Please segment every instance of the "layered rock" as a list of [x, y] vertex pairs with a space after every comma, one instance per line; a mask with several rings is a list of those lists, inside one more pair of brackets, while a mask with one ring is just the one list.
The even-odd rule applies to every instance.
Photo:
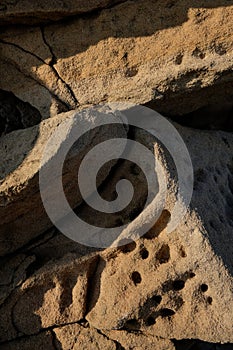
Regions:
[[5, 0], [1, 2], [0, 11], [0, 25], [13, 24], [37, 24], [51, 22], [56, 21], [79, 14], [85, 14], [93, 11], [97, 11], [114, 5], [124, 0], [92, 0], [87, 2], [79, 1], [68, 0], [64, 1], [37, 1], [31, 2], [27, 0]]
[[[106, 127], [96, 128], [104, 115], [96, 110], [95, 114], [88, 112], [79, 113], [74, 111], [66, 113], [45, 121], [40, 124], [25, 130], [19, 130], [4, 136], [0, 141], [1, 164], [0, 203], [1, 210], [0, 239], [1, 243], [0, 256], [7, 254], [24, 245], [47, 229], [52, 226], [52, 224], [45, 211], [40, 192], [41, 188], [39, 182], [39, 172], [43, 164], [43, 160], [47, 143], [49, 139], [60, 126], [60, 134], [56, 145], [52, 148], [48, 154], [47, 162], [52, 160], [60, 162], [59, 155], [68, 139], [72, 137], [72, 133], [74, 129], [83, 130], [82, 137], [76, 141], [65, 158], [62, 181], [71, 208], [78, 206], [83, 200], [80, 192], [77, 188], [77, 173], [80, 164], [85, 155], [96, 144], [109, 138], [120, 137], [126, 138], [127, 132], [123, 124], [117, 124], [118, 120], [117, 117], [111, 114], [111, 109], [108, 114], [104, 114], [109, 123]], [[98, 187], [104, 181], [109, 171], [116, 161], [112, 160], [104, 169], [100, 171], [97, 182]], [[55, 196], [57, 192], [56, 183], [56, 175], [53, 182], [44, 183], [44, 191], [46, 191], [46, 186], [54, 188]], [[88, 172], [86, 175], [88, 179]]]
[[[225, 0], [204, 2], [200, 1], [123, 1], [118, 0], [45, 2], [3, 1], [0, 6], [0, 83], [1, 95], [0, 146], [1, 169], [0, 190], [0, 349], [137, 349], [147, 350], [232, 349], [233, 310], [233, 247], [232, 243], [233, 211], [233, 134], [224, 131], [233, 131], [232, 74], [233, 42], [232, 38], [233, 2]], [[50, 137], [66, 121], [70, 122], [70, 129], [61, 137], [59, 146], [50, 156], [54, 158], [71, 133], [72, 125], [85, 125], [93, 129], [73, 147], [67, 157], [63, 180], [66, 197], [78, 216], [88, 223], [106, 228], [127, 225], [128, 231], [135, 232], [146, 223], [145, 212], [152, 218], [155, 213], [144, 207], [147, 194], [145, 176], [137, 166], [127, 161], [112, 161], [102, 168], [97, 177], [98, 191], [103, 198], [111, 202], [117, 197], [116, 184], [125, 177], [133, 183], [135, 194], [126, 210], [109, 215], [97, 211], [85, 204], [76, 184], [77, 170], [86, 154], [97, 144], [109, 138], [131, 138], [152, 150], [163, 166], [168, 186], [165, 204], [160, 218], [146, 234], [130, 243], [117, 248], [100, 249], [86, 246], [69, 239], [55, 228], [46, 213], [40, 196], [39, 175], [43, 153]], [[85, 117], [75, 119], [74, 115], [90, 106], [111, 101], [124, 101], [148, 105], [185, 125], [215, 130], [203, 131], [191, 129], [174, 124], [188, 147], [194, 169], [194, 186], [192, 199], [186, 215], [172, 233], [167, 231], [179, 184], [174, 164], [165, 147], [142, 130], [128, 130], [125, 125], [113, 127], [119, 121], [114, 110], [104, 114], [104, 120], [112, 124], [100, 129], [95, 129], [103, 115], [80, 114]], [[93, 171], [91, 164], [86, 177]], [[148, 171], [152, 173], [156, 170], [151, 166]]]
[[[180, 0], [174, 3], [167, 1], [131, 1], [116, 5], [114, 8], [104, 9], [95, 16], [71, 19], [63, 23], [47, 25], [43, 27], [29, 27], [26, 34], [23, 28], [2, 30], [0, 37], [1, 41], [1, 88], [12, 91], [19, 97], [35, 106], [46, 117], [68, 108], [75, 108], [79, 105], [87, 105], [110, 101], [129, 101], [137, 103], [154, 102], [155, 108], [159, 111], [175, 115], [189, 112], [201, 107], [207, 103], [232, 99], [232, 35], [231, 26], [233, 14], [231, 1], [224, 1], [194, 4], [190, 1]], [[218, 97], [213, 92], [213, 87], [218, 86]], [[221, 37], [219, 33], [219, 23], [221, 23]]]

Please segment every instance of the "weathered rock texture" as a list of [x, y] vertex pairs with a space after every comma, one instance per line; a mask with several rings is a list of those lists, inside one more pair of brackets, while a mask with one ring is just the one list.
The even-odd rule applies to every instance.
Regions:
[[[45, 1], [7, 0], [0, 3], [0, 69], [1, 109], [0, 132], [6, 134], [0, 138], [0, 348], [6, 350], [56, 349], [171, 350], [232, 349], [233, 339], [233, 238], [233, 134], [218, 130], [233, 131], [233, 31], [233, 0], [197, 1], [186, 0], [170, 1], [130, 1], [106, 0], [49, 2]], [[147, 192], [144, 176], [138, 167], [126, 161], [113, 162], [102, 169], [97, 179], [101, 196], [110, 201], [116, 198], [116, 183], [123, 178], [130, 179], [136, 190], [132, 201], [125, 211], [108, 216], [94, 211], [84, 203], [74, 183], [77, 168], [85, 155], [92, 147], [107, 138], [128, 136], [142, 143], [159, 157], [164, 167], [169, 187], [165, 206], [160, 218], [151, 230], [138, 240], [120, 248], [102, 250], [83, 246], [68, 239], [53, 227], [45, 212], [40, 197], [38, 178], [41, 158], [47, 141], [56, 128], [76, 112], [93, 105], [113, 101], [124, 101], [148, 105], [185, 125], [213, 130], [200, 131], [176, 125], [189, 150], [194, 169], [194, 190], [189, 210], [174, 232], [168, 234], [166, 229], [176, 197], [177, 178], [172, 161], [164, 148], [142, 130], [128, 130], [124, 127], [109, 127], [89, 133], [72, 150], [68, 157], [63, 180], [69, 202], [79, 216], [90, 223], [106, 227], [132, 223], [132, 229], [139, 225], [135, 219], [143, 208]], [[87, 116], [86, 122], [94, 127], [96, 119]], [[116, 117], [110, 113], [106, 119], [117, 121]]]
[[[195, 173], [195, 188], [190, 210], [175, 232], [167, 234], [166, 227], [170, 217], [169, 210], [165, 209], [158, 223], [143, 237], [137, 241], [119, 249], [111, 249], [101, 252], [94, 252], [88, 257], [80, 259], [88, 251], [58, 234], [49, 234], [36, 244], [23, 249], [21, 254], [13, 259], [4, 259], [2, 274], [6, 278], [2, 287], [1, 326], [1, 341], [4, 346], [27, 347], [29, 342], [45, 342], [49, 344], [52, 334], [61, 349], [83, 347], [90, 340], [114, 350], [117, 340], [123, 348], [130, 349], [130, 344], [142, 344], [140, 349], [150, 349], [157, 340], [158, 349], [172, 349], [173, 345], [164, 339], [199, 339], [210, 342], [233, 342], [232, 335], [233, 319], [230, 311], [233, 307], [232, 300], [232, 200], [232, 154], [233, 136], [225, 132], [192, 131], [191, 129], [179, 128], [191, 154]], [[135, 137], [153, 148], [150, 138], [140, 131]], [[137, 187], [143, 197], [145, 189], [142, 185]], [[174, 193], [170, 193], [167, 203], [168, 208]], [[200, 160], [200, 148], [204, 158]], [[138, 178], [134, 170], [132, 178]], [[136, 332], [135, 339], [130, 332]], [[106, 192], [111, 191], [107, 184]], [[61, 245], [60, 252], [56, 249]]]
[[[71, 125], [65, 134], [61, 131], [60, 140], [61, 143], [59, 147], [62, 148], [64, 142], [68, 139], [73, 127], [78, 124], [81, 129], [86, 126], [91, 130], [85, 134], [76, 142], [67, 156], [64, 165], [62, 182], [65, 192], [72, 208], [82, 203], [82, 197], [77, 186], [77, 173], [80, 163], [87, 152], [95, 145], [107, 139], [117, 137], [127, 137], [127, 131], [122, 124], [110, 124], [118, 121], [117, 117], [110, 113], [105, 115], [108, 119], [109, 123], [106, 127], [99, 128], [95, 128], [96, 124], [104, 116], [100, 113], [96, 112], [95, 116], [89, 113], [82, 114], [72, 111], [44, 121], [40, 125], [24, 130], [19, 130], [5, 136], [0, 139], [1, 174], [0, 183], [0, 205], [1, 209], [0, 214], [0, 240], [1, 244], [0, 249], [0, 256], [4, 255], [13, 251], [27, 243], [38, 235], [42, 233], [52, 225], [45, 211], [41, 198], [39, 183], [39, 171], [41, 167], [43, 154], [48, 140], [58, 126], [62, 124], [65, 120], [70, 121]], [[114, 160], [101, 171], [97, 180], [98, 187], [103, 182], [111, 168], [115, 164]], [[56, 157], [60, 149], [54, 149], [50, 156], [50, 160]], [[56, 186], [55, 183], [47, 183], [46, 186]], [[36, 224], [40, 222], [39, 226]]]
[[[19, 97], [35, 106], [46, 117], [65, 108], [76, 108], [79, 104], [88, 105], [105, 101], [114, 101], [125, 100], [138, 103], [154, 102], [157, 110], [171, 114], [190, 112], [212, 101], [232, 99], [232, 70], [233, 42], [231, 26], [233, 19], [232, 1], [199, 1], [194, 4], [192, 0], [166, 1], [159, 1], [128, 1], [97, 13], [96, 16], [76, 17], [63, 23], [28, 28], [26, 34], [24, 28], [2, 30], [0, 37], [1, 41], [1, 88], [12, 91]], [[217, 97], [213, 92], [213, 85], [219, 87]], [[221, 35], [219, 35], [219, 26], [221, 26]]]
[[61, 19], [79, 14], [84, 14], [89, 12], [96, 11], [112, 6], [115, 4], [125, 1], [123, 0], [96, 0], [82, 1], [80, 0], [76, 1], [72, 0], [58, 1], [52, 1], [38, 0], [31, 2], [27, 0], [2, 0], [0, 7], [0, 25], [11, 24], [31, 24], [56, 21]]

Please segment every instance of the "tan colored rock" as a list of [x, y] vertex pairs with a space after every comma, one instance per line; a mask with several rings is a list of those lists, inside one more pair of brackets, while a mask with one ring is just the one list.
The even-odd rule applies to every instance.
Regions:
[[[97, 271], [99, 287], [93, 295], [92, 307], [86, 318], [92, 326], [104, 329], [115, 329], [140, 330], [163, 338], [182, 339], [190, 338], [213, 342], [232, 342], [233, 317], [230, 311], [233, 307], [232, 300], [232, 239], [232, 156], [233, 139], [231, 134], [222, 132], [194, 131], [190, 129], [180, 128], [181, 133], [189, 148], [195, 172], [195, 185], [190, 210], [174, 232], [167, 233], [166, 226], [170, 218], [170, 207], [174, 193], [169, 194], [164, 213], [158, 224], [134, 245], [122, 248], [121, 252], [105, 253], [102, 264], [105, 268]], [[145, 144], [148, 140], [148, 146], [151, 141], [143, 132]], [[138, 134], [138, 139], [143, 137]], [[167, 176], [171, 176], [168, 171]]]
[[84, 318], [86, 311], [88, 300], [88, 294], [89, 282], [99, 259], [95, 256], [81, 260], [75, 258], [74, 254], [63, 258], [55, 264], [50, 262], [29, 278], [14, 291], [11, 296], [1, 307], [1, 313], [0, 342], [2, 342], [16, 338], [21, 335], [31, 335], [39, 333], [43, 329], [57, 325], [77, 322]]
[[[82, 348], [91, 338], [97, 344], [102, 344], [102, 339], [93, 328], [98, 329], [107, 336], [106, 346], [115, 346], [112, 340], [119, 342], [125, 349], [130, 348], [130, 344], [142, 343], [145, 349], [149, 349], [158, 337], [158, 348], [172, 349], [172, 343], [163, 339], [200, 339], [206, 341], [220, 343], [233, 342], [232, 335], [233, 318], [230, 311], [232, 307], [232, 247], [230, 243], [232, 239], [231, 201], [232, 195], [232, 151], [233, 139], [231, 134], [222, 132], [195, 131], [187, 128], [178, 128], [189, 148], [195, 171], [195, 185], [190, 210], [174, 232], [168, 234], [166, 230], [174, 194], [169, 192], [165, 210], [156, 225], [143, 237], [136, 242], [118, 249], [110, 249], [82, 260], [76, 253], [59, 260], [51, 260], [27, 279], [23, 279], [0, 308], [1, 322], [1, 342], [12, 341], [23, 334], [34, 335], [46, 328], [56, 326], [55, 332], [58, 340], [64, 348], [78, 344]], [[80, 325], [61, 329], [66, 323], [81, 322], [84, 317], [88, 320], [91, 329], [81, 330]], [[153, 142], [141, 131], [135, 135], [137, 140], [143, 140], [151, 149]], [[37, 249], [38, 256], [40, 249], [46, 255], [42, 244]], [[80, 334], [78, 340], [73, 340], [76, 333]], [[222, 194], [216, 197], [217, 190]], [[9, 279], [6, 273], [6, 284]], [[135, 336], [129, 332], [137, 332]], [[200, 153], [205, 155], [200, 159]]]
[[[232, 100], [232, 68], [233, 44], [231, 26], [233, 14], [232, 1], [210, 2], [196, 5], [191, 1], [181, 0], [174, 2], [140, 1], [129, 1], [101, 11], [97, 17], [74, 18], [64, 23], [45, 26], [42, 34], [40, 30], [34, 27], [22, 34], [21, 29], [3, 30], [1, 34], [1, 56], [8, 68], [3, 80], [1, 79], [0, 87], [8, 85], [8, 89], [13, 91], [20, 99], [23, 95], [26, 100], [42, 110], [47, 117], [51, 114], [48, 98], [41, 104], [42, 96], [45, 92], [40, 85], [42, 85], [51, 98], [55, 98], [70, 108], [110, 101], [130, 101], [138, 104], [152, 102], [157, 110], [174, 115], [193, 111], [211, 102]], [[30, 93], [31, 79], [38, 82], [38, 103]], [[13, 78], [12, 65], [26, 77], [16, 84]], [[219, 35], [219, 23], [221, 23], [221, 35]], [[216, 94], [216, 85], [219, 86]]]
[[156, 337], [150, 334], [137, 333], [122, 331], [112, 331], [106, 332], [105, 330], [105, 334], [111, 339], [115, 339], [114, 340], [120, 343], [123, 348], [123, 349], [128, 350], [134, 349], [135, 350], [149, 350], [153, 349], [160, 350], [175, 350], [173, 343], [169, 340]]
[[[78, 120], [73, 118], [74, 112], [72, 111], [42, 122], [39, 126], [13, 132], [1, 138], [0, 143], [1, 172], [0, 193], [0, 218], [1, 222], [0, 227], [0, 239], [1, 243], [0, 256], [7, 254], [22, 246], [43, 232], [52, 225], [45, 211], [41, 198], [39, 184], [39, 172], [41, 165], [43, 153], [47, 142], [56, 129], [64, 120], [69, 121], [74, 124], [79, 123], [81, 129], [84, 125], [91, 128], [95, 128], [97, 120], [101, 121], [104, 116], [100, 113], [95, 115], [89, 114], [82, 115]], [[63, 175], [63, 184], [66, 195], [72, 208], [78, 205], [83, 201], [79, 190], [77, 189], [76, 172], [84, 156], [94, 145], [104, 140], [116, 137], [126, 137], [127, 132], [124, 126], [116, 126], [110, 125], [100, 130], [97, 128], [86, 134], [83, 139], [76, 143], [72, 151], [68, 153]], [[106, 178], [112, 166], [116, 162], [112, 161], [101, 170], [98, 177], [97, 186]], [[118, 121], [117, 117], [110, 113], [106, 115], [110, 123]], [[58, 149], [62, 146], [62, 142], [68, 138], [70, 132], [68, 129], [66, 135], [61, 135], [60, 143]], [[52, 160], [58, 150], [54, 150], [54, 154], [50, 154]], [[54, 186], [54, 184], [47, 184], [49, 187]], [[56, 188], [54, 188], [54, 195], [56, 195]], [[78, 196], [73, 196], [75, 192]]]
[[63, 1], [47, 1], [43, 0], [41, 1], [37, 0], [33, 2], [26, 0], [2, 0], [0, 7], [0, 20], [1, 25], [6, 24], [30, 24], [41, 23], [51, 21], [56, 21], [62, 19], [66, 17], [73, 16], [78, 14], [82, 14], [114, 5], [122, 1], [123, 0], [90, 0], [86, 2], [80, 1], [67, 0]]
[[117, 350], [117, 344], [113, 341], [105, 336], [95, 329], [91, 328], [85, 328], [77, 324], [72, 324], [74, 325], [70, 325], [54, 329], [54, 332], [56, 336], [56, 340], [55, 343], [58, 348], [65, 350], [77, 350], [81, 349], [90, 350], [102, 349], [111, 350]]

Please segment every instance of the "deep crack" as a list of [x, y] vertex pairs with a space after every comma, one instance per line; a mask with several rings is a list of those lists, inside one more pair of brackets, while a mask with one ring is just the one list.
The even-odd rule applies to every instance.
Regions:
[[[52, 47], [49, 43], [45, 35], [45, 30], [44, 26], [40, 26], [40, 28], [43, 40], [45, 44], [48, 48], [51, 54], [51, 60], [49, 64], [50, 68], [51, 67], [55, 74], [62, 82], [66, 87], [70, 94], [73, 100], [74, 106], [76, 109], [79, 105], [79, 102], [78, 102], [74, 93], [69, 84], [65, 82], [65, 81], [59, 74], [57, 70], [54, 66], [57, 62], [57, 58], [53, 51]], [[71, 109], [74, 107], [72, 106], [70, 107], [72, 107]]]
[[[42, 79], [39, 80], [33, 77], [33, 75], [29, 73], [25, 73], [25, 70], [22, 70], [18, 64], [16, 64], [16, 62], [11, 60], [11, 64], [19, 71], [25, 76], [32, 79], [38, 84], [47, 90], [51, 95], [53, 97], [59, 101], [61, 103], [66, 106], [67, 109], [70, 110], [77, 108], [79, 104], [73, 92], [69, 86], [59, 75], [57, 71], [54, 67], [53, 65], [47, 63], [40, 57], [34, 53], [29, 51], [14, 43], [13, 43], [0, 39], [0, 43], [4, 45], [8, 45], [22, 52], [35, 58], [41, 63], [50, 67], [55, 78], [59, 80], [63, 86], [65, 91], [69, 97], [69, 102], [65, 97], [63, 98], [59, 97], [55, 92], [50, 89]], [[2, 59], [5, 61], [9, 64], [9, 60], [7, 58], [6, 60]], [[59, 92], [62, 96], [62, 92], [60, 88]], [[46, 43], [45, 41], [45, 45], [47, 45]], [[43, 39], [43, 34], [42, 37]]]

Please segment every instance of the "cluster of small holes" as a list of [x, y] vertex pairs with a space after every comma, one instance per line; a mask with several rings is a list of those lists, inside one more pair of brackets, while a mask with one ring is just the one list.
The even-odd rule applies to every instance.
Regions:
[[192, 53], [193, 56], [197, 58], [204, 59], [205, 57], [205, 53], [198, 48], [196, 48]]
[[134, 67], [130, 67], [132, 68], [127, 68], [125, 72], [125, 77], [129, 77], [128, 78], [136, 76], [138, 73], [138, 69]]

